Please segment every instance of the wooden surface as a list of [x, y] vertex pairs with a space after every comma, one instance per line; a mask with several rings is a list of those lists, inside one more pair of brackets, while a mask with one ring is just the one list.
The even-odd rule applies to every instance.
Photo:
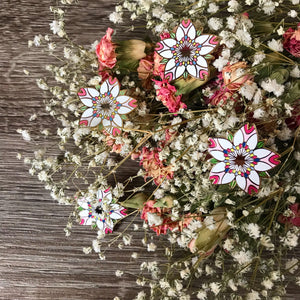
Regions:
[[[56, 2], [47, 0], [2, 0], [0, 6], [0, 85], [1, 89], [0, 100], [0, 225], [0, 299], [113, 299], [114, 295], [124, 299], [133, 299], [139, 290], [135, 283], [135, 277], [128, 275], [118, 278], [114, 275], [116, 269], [126, 269], [132, 273], [138, 273], [139, 261], [153, 258], [154, 254], [146, 253], [140, 242], [143, 234], [134, 232], [133, 245], [122, 251], [112, 248], [105, 262], [100, 261], [95, 254], [84, 255], [81, 248], [89, 245], [96, 233], [85, 227], [75, 226], [71, 237], [66, 238], [63, 230], [72, 207], [59, 205], [51, 199], [49, 193], [37, 179], [28, 175], [28, 167], [15, 158], [18, 152], [30, 155], [35, 149], [35, 143], [24, 142], [16, 131], [17, 128], [30, 129], [35, 128], [36, 132], [43, 128], [51, 128], [53, 120], [45, 112], [43, 106], [43, 94], [35, 85], [35, 79], [47, 74], [43, 67], [49, 63], [49, 58], [36, 50], [27, 48], [27, 40], [40, 33], [46, 33], [49, 29], [50, 16], [49, 5]], [[101, 37], [108, 26], [114, 27], [108, 20], [108, 14], [113, 8], [112, 2], [103, 0], [81, 0], [78, 8], [72, 8], [68, 15], [67, 29], [72, 39], [86, 45]], [[139, 252], [141, 259], [133, 263], [130, 256], [133, 251]], [[33, 123], [28, 120], [30, 115], [35, 112], [39, 115], [38, 122]], [[297, 289], [293, 288], [286, 299], [297, 299]], [[45, 144], [49, 145], [56, 142], [53, 135]], [[30, 76], [25, 76], [23, 72], [24, 67], [32, 72]], [[42, 136], [38, 142], [44, 142]]]

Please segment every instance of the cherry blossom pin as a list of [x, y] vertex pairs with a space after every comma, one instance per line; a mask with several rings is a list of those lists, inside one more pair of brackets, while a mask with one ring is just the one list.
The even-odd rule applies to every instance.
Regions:
[[79, 207], [79, 215], [81, 219], [80, 225], [94, 225], [106, 234], [113, 231], [114, 221], [124, 218], [126, 215], [126, 209], [118, 204], [112, 202], [112, 195], [110, 189], [103, 190], [105, 191], [99, 190], [97, 193], [97, 199], [81, 198], [77, 200]]
[[120, 85], [117, 78], [111, 78], [111, 77], [103, 82], [99, 90], [94, 88], [82, 88], [78, 94], [81, 101], [84, 105], [81, 109], [84, 110], [80, 120], [79, 124], [91, 127], [99, 126], [100, 131], [104, 129], [108, 133], [115, 136], [121, 133], [121, 129], [123, 125], [123, 120], [127, 118], [125, 115], [131, 112], [137, 107], [136, 100], [128, 96], [125, 96], [123, 92], [120, 92]]
[[262, 148], [263, 146], [263, 142], [258, 142], [257, 131], [255, 125], [250, 126], [246, 124], [236, 132], [234, 136], [230, 136], [230, 139], [218, 138], [210, 138], [209, 153], [214, 157], [211, 161], [216, 164], [211, 170], [209, 179], [212, 179], [214, 184], [225, 184], [230, 183], [233, 187], [236, 183], [241, 189], [250, 194], [253, 192], [257, 193], [260, 186], [260, 177], [263, 177], [267, 175], [266, 171], [270, 170], [280, 163], [279, 159], [279, 155], [267, 149]]
[[217, 37], [209, 34], [201, 34], [201, 32], [196, 30], [196, 29], [189, 19], [186, 23], [184, 19], [177, 29], [175, 34], [173, 33], [170, 34], [171, 38], [167, 38], [158, 43], [158, 47], [155, 49], [158, 54], [163, 57], [162, 63], [166, 63], [165, 70], [165, 77], [168, 77], [170, 81], [182, 77], [187, 78], [188, 74], [196, 78], [203, 80], [210, 75], [207, 60], [208, 60], [214, 57], [210, 54], [218, 44]]

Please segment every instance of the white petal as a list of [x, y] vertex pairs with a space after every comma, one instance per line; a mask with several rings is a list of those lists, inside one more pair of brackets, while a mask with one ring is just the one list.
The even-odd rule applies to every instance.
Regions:
[[266, 157], [271, 154], [272, 151], [265, 149], [257, 149], [253, 151], [253, 154], [259, 158], [263, 158]]
[[185, 33], [181, 24], [177, 29], [176, 33], [176, 37], [177, 41], [179, 41], [184, 37]]
[[237, 185], [242, 189], [245, 190], [246, 186], [246, 179], [243, 177], [239, 175], [237, 175], [236, 178]]
[[209, 46], [204, 46], [200, 48], [199, 54], [201, 55], [205, 55], [211, 52], [214, 48], [215, 47]]
[[255, 126], [250, 126], [247, 124], [246, 124], [242, 127], [235, 133], [233, 141], [234, 141], [234, 145], [236, 146], [245, 142], [251, 150], [255, 149], [255, 148], [257, 144], [257, 134]]
[[258, 164], [254, 166], [254, 169], [257, 171], [266, 171], [271, 169], [275, 166], [274, 165], [270, 165], [266, 163], [259, 161], [261, 162], [256, 163]]
[[226, 139], [222, 138], [218, 138], [219, 145], [224, 149], [226, 150], [227, 149], [231, 149], [233, 145], [232, 144], [231, 142]]
[[96, 223], [98, 227], [101, 231], [104, 231], [104, 223], [102, 221], [98, 220], [97, 221]]
[[165, 58], [169, 58], [169, 59], [173, 57], [173, 54], [171, 50], [165, 50], [160, 52], [159, 51], [159, 55]]
[[195, 42], [199, 44], [204, 44], [202, 43], [206, 42], [210, 35], [201, 35], [195, 39]]
[[95, 111], [91, 108], [87, 108], [89, 109], [85, 110], [81, 116], [81, 118], [87, 118], [92, 116], [93, 115], [93, 111]]
[[101, 118], [95, 117], [91, 120], [90, 125], [90, 127], [94, 127], [98, 125], [101, 121]]
[[100, 88], [100, 93], [103, 94], [107, 93], [109, 89], [109, 84], [107, 79], [106, 81], [104, 81]]
[[133, 109], [134, 108], [127, 106], [123, 105], [119, 108], [118, 113], [119, 114], [126, 114], [132, 111]]
[[117, 81], [117, 85], [116, 83], [112, 88], [110, 92], [111, 92], [112, 96], [116, 98], [119, 94], [120, 88], [118, 83]]
[[110, 188], [109, 188], [103, 191], [103, 198], [107, 199], [106, 200], [106, 203], [109, 203], [107, 204], [111, 203], [112, 198], [112, 194]]
[[171, 38], [168, 38], [161, 41], [163, 43], [170, 48], [174, 46], [177, 42], [176, 40]]
[[224, 162], [220, 162], [218, 163], [212, 168], [211, 172], [217, 173], [222, 172], [225, 170], [225, 164]]
[[104, 119], [103, 118], [102, 125], [105, 127], [110, 127], [112, 122], [110, 120]]
[[221, 184], [226, 184], [232, 182], [234, 180], [235, 176], [233, 173], [226, 173], [222, 179], [220, 183]]
[[97, 193], [97, 200], [103, 199], [104, 198], [102, 190], [98, 190]]
[[249, 178], [252, 182], [258, 186], [260, 185], [260, 178], [257, 172], [256, 172], [252, 170], [249, 175]]
[[193, 65], [188, 65], [187, 68], [188, 73], [192, 76], [195, 77], [197, 77], [197, 70], [195, 66]]
[[89, 215], [89, 211], [87, 210], [83, 210], [79, 212], [79, 216], [83, 218], [86, 217], [90, 216]]
[[92, 100], [91, 99], [91, 98], [80, 97], [81, 102], [85, 105], [89, 107], [91, 107], [93, 104]]
[[176, 79], [180, 77], [184, 72], [186, 68], [183, 66], [178, 66], [176, 69], [175, 78], [173, 79]]
[[88, 202], [87, 204], [88, 200], [84, 198], [80, 198], [82, 199], [78, 199], [77, 201], [79, 205], [80, 206], [85, 209], [88, 209]]
[[244, 140], [244, 138], [242, 129], [239, 129], [235, 134], [233, 140], [233, 144], [236, 146], [240, 144], [243, 144]]
[[116, 100], [120, 103], [123, 104], [127, 102], [131, 99], [132, 99], [132, 98], [128, 96], [122, 95], [123, 96], [118, 96]]
[[124, 218], [124, 216], [121, 212], [124, 208], [116, 204], [114, 204], [118, 207], [112, 207], [113, 212], [110, 214], [110, 218], [115, 219], [120, 219]]
[[247, 143], [248, 147], [252, 150], [256, 148], [258, 140], [257, 135], [258, 134], [255, 134], [251, 136], [246, 143]]
[[123, 123], [123, 122], [119, 114], [116, 114], [112, 122], [112, 125], [115, 127], [122, 127]]
[[191, 25], [188, 30], [187, 35], [189, 38], [193, 40], [194, 38], [195, 40], [196, 35], [196, 31], [195, 27], [191, 24]]
[[215, 150], [209, 151], [209, 153], [216, 159], [220, 161], [223, 161], [225, 158], [223, 151]]
[[95, 97], [99, 96], [99, 91], [97, 89], [91, 88], [86, 88], [86, 89], [88, 93], [92, 98]]
[[207, 62], [205, 58], [201, 56], [198, 56], [197, 60], [197, 64], [203, 68], [207, 68], [208, 66]]
[[113, 221], [109, 218], [107, 218], [105, 223], [106, 227], [107, 228], [111, 230], [112, 231], [114, 226]]
[[175, 59], [173, 58], [169, 60], [165, 66], [165, 70], [166, 72], [174, 68], [175, 66]]

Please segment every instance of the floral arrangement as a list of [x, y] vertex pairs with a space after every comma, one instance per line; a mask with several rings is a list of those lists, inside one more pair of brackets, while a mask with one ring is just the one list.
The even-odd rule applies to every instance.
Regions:
[[[146, 238], [142, 241], [148, 251], [156, 251], [155, 235], [160, 235], [169, 245], [165, 250], [168, 263], [160, 266], [157, 261], [143, 262], [136, 283], [142, 287], [136, 299], [282, 299], [290, 280], [300, 286], [300, 278], [297, 274], [299, 262], [293, 251], [298, 245], [300, 218], [299, 196], [300, 190], [299, 172], [300, 150], [299, 138], [300, 110], [300, 37], [299, 0], [192, 1], [142, 0], [120, 1], [109, 18], [113, 23], [102, 38], [89, 48], [73, 43], [64, 29], [64, 12], [73, 0], [61, 0], [62, 7], [51, 7], [55, 19], [50, 25], [53, 35], [37, 36], [28, 44], [44, 48], [49, 54], [59, 56], [62, 62], [47, 67], [56, 83], [40, 79], [36, 82], [47, 94], [46, 111], [62, 124], [58, 129], [60, 155], [52, 157], [44, 150], [36, 150], [34, 158], [25, 158], [25, 162], [31, 164], [29, 172], [38, 176], [57, 202], [75, 206], [65, 230], [69, 236], [74, 222], [91, 227], [95, 232], [95, 239], [85, 252], [96, 251], [101, 259], [106, 259], [101, 247], [112, 239], [129, 246], [132, 237], [131, 230], [143, 230], [152, 237], [151, 242]], [[135, 38], [135, 26], [130, 27], [133, 39], [119, 41], [116, 30], [125, 17], [135, 22], [145, 19], [145, 40]], [[138, 222], [121, 233], [116, 225], [133, 214], [142, 219], [144, 224], [141, 229]], [[121, 182], [116, 179], [126, 166], [135, 164], [136, 174]], [[19, 129], [25, 140], [31, 140], [29, 132]], [[117, 270], [116, 275], [120, 276], [127, 270]], [[46, 136], [50, 133], [46, 129], [41, 132]], [[191, 284], [194, 279], [198, 285]]]

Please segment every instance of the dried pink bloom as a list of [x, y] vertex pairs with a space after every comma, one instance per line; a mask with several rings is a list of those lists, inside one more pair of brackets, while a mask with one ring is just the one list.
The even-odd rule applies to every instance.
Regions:
[[300, 23], [298, 23], [298, 27], [297, 30], [290, 28], [284, 33], [283, 37], [284, 39], [283, 43], [283, 47], [294, 56], [296, 57], [300, 57]]
[[293, 225], [299, 227], [300, 227], [300, 210], [299, 203], [296, 203], [290, 206], [290, 210], [292, 211], [293, 215], [289, 217], [288, 217], [281, 215], [278, 218], [278, 220], [280, 223]]
[[156, 91], [157, 99], [161, 101], [168, 109], [171, 113], [175, 113], [179, 111], [180, 107], [184, 109], [188, 107], [182, 102], [181, 101], [182, 95], [176, 95], [177, 90], [176, 90], [175, 86], [171, 85], [168, 80], [164, 78], [162, 81], [157, 80], [153, 80], [158, 88], [157, 89]]
[[113, 33], [113, 29], [109, 28], [108, 28], [106, 32], [106, 35], [104, 36], [96, 47], [96, 53], [98, 58], [99, 66], [99, 71], [103, 71], [105, 68], [112, 69], [115, 65], [117, 60], [115, 50], [116, 46], [112, 43], [112, 41], [111, 37]]
[[[171, 231], [182, 231], [183, 228], [188, 226], [192, 219], [191, 215], [189, 214], [185, 216], [184, 216], [183, 220], [172, 221], [171, 216], [170, 218], [171, 209], [169, 208], [164, 208], [156, 207], [154, 206], [156, 202], [155, 200], [148, 200], [144, 205], [141, 216], [141, 219], [145, 220], [145, 222], [149, 224], [150, 228], [155, 231], [157, 235], [163, 234], [167, 234], [168, 229]], [[156, 219], [157, 224], [153, 224], [149, 223], [149, 216], [153, 214], [155, 219]]]
[[151, 151], [147, 148], [143, 147], [141, 155], [141, 159], [140, 163], [143, 167], [145, 169], [146, 173], [145, 179], [148, 177], [153, 177], [154, 179], [154, 183], [157, 185], [161, 184], [164, 178], [168, 179], [172, 179], [173, 177], [172, 165], [166, 166], [164, 165], [164, 161], [159, 160], [159, 153], [162, 149], [157, 148]]

